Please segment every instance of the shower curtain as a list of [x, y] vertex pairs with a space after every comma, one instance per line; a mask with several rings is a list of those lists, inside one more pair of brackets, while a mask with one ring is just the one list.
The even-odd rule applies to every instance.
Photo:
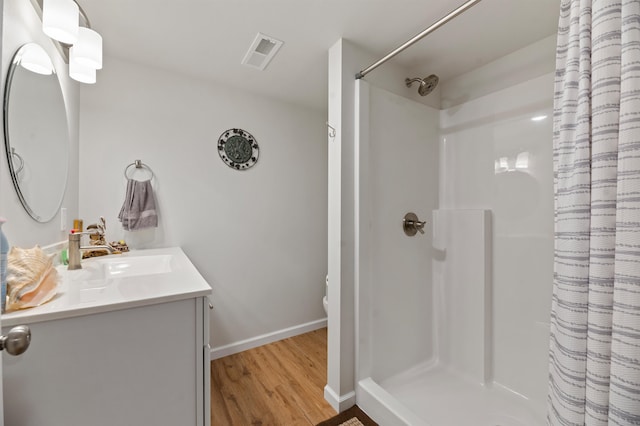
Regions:
[[554, 112], [555, 259], [549, 366], [548, 425], [640, 425], [640, 0], [562, 0], [558, 36]]

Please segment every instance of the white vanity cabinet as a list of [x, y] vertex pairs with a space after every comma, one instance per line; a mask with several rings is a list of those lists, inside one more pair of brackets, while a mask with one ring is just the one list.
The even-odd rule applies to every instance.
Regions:
[[[209, 287], [203, 279], [198, 290], [190, 288], [186, 294], [179, 292], [189, 286], [176, 284], [176, 294], [131, 302], [125, 293], [122, 297], [127, 303], [101, 305], [97, 296], [90, 310], [77, 310], [71, 316], [57, 315], [35, 315], [19, 314], [13, 319], [11, 314], [2, 316], [4, 332], [17, 323], [27, 322], [32, 334], [31, 345], [25, 353], [15, 357], [3, 355], [4, 420], [6, 426], [210, 426], [209, 307]], [[93, 290], [85, 282], [86, 298], [92, 299], [91, 291], [102, 291], [118, 283], [112, 282]], [[59, 298], [72, 297], [73, 290], [60, 293]], [[126, 282], [119, 289], [129, 289], [135, 282]], [[55, 311], [55, 306], [43, 310]]]
[[149, 425], [160, 426], [209, 425], [208, 403], [210, 399], [208, 337], [204, 325], [208, 324], [208, 302], [206, 297], [178, 301], [110, 312], [31, 324], [32, 338], [31, 346], [23, 355], [15, 357], [3, 355], [4, 372], [3, 376], [5, 424], [19, 426], [80, 426]]

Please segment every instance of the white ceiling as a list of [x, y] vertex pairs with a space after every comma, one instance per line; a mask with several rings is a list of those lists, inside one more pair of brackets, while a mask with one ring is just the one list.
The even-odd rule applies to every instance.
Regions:
[[[109, 66], [108, 57], [113, 56], [246, 90], [285, 101], [326, 110], [327, 96], [327, 51], [341, 36], [380, 57], [397, 47], [461, 4], [464, 0], [137, 0], [79, 0], [94, 27], [104, 37], [105, 67]], [[554, 33], [557, 26], [560, 0], [484, 0], [391, 60], [420, 76], [436, 73], [445, 81]], [[241, 65], [241, 60], [258, 32], [283, 40], [285, 44], [264, 72]]]

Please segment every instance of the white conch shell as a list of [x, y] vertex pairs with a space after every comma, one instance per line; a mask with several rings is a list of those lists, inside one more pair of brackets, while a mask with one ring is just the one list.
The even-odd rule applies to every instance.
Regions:
[[38, 245], [31, 249], [24, 249], [17, 247], [12, 247], [8, 255], [7, 270], [7, 297], [6, 310], [9, 311], [37, 306], [51, 299], [56, 293], [58, 281], [58, 274], [53, 265], [52, 257], [47, 255]]

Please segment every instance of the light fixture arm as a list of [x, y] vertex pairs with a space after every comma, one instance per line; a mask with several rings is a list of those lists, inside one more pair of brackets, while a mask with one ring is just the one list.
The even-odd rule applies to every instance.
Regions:
[[[78, 2], [74, 0], [77, 5], [78, 5], [80, 20], [80, 26], [83, 26], [87, 28], [92, 29], [92, 27], [89, 19], [86, 13]], [[35, 0], [38, 1], [43, 1], [41, 0]], [[84, 21], [84, 26], [83, 23], [83, 19]]]

